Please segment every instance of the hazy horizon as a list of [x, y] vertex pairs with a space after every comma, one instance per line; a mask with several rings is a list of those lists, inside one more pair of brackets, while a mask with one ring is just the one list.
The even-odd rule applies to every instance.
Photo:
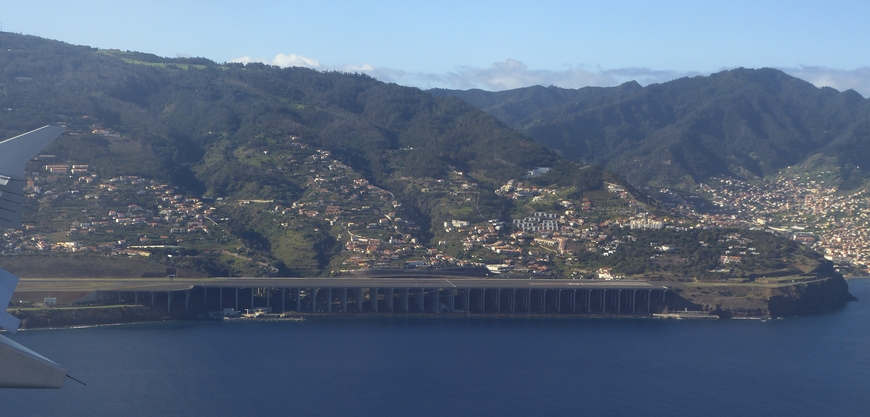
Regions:
[[735, 68], [776, 68], [820, 87], [829, 86], [841, 91], [852, 89], [870, 98], [870, 58], [858, 52], [857, 40], [870, 38], [870, 30], [862, 20], [870, 11], [870, 4], [856, 1], [824, 2], [764, 2], [732, 1], [696, 2], [673, 0], [653, 3], [628, 1], [594, 4], [547, 1], [534, 3], [449, 0], [438, 4], [409, 4], [392, 0], [368, 4], [343, 1], [305, 2], [289, 5], [267, 1], [241, 5], [226, 1], [171, 2], [164, 0], [117, 3], [105, 0], [77, 2], [63, 0], [56, 2], [16, 2], [0, 6], [0, 23], [3, 31], [33, 35], [79, 45], [145, 52], [168, 57], [201, 56], [217, 62], [252, 62], [364, 73], [386, 82], [422, 88], [480, 89], [498, 91], [535, 85], [577, 88], [588, 86], [613, 86], [633, 80], [645, 86], [687, 76], [704, 75]]

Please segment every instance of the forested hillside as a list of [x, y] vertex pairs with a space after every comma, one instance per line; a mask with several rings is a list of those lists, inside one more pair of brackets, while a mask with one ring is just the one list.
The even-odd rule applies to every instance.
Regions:
[[[87, 120], [120, 133], [133, 141], [122, 149], [107, 149], [94, 137], [77, 144], [77, 151], [93, 152], [107, 172], [122, 170], [173, 179], [188, 186], [221, 195], [242, 192], [231, 185], [251, 180], [269, 185], [272, 174], [241, 165], [226, 155], [239, 146], [257, 146], [269, 135], [294, 135], [353, 160], [371, 178], [380, 179], [409, 167], [430, 174], [442, 174], [448, 165], [468, 171], [494, 181], [505, 180], [528, 168], [554, 164], [556, 156], [541, 146], [534, 145], [493, 118], [456, 99], [437, 99], [416, 89], [385, 84], [359, 74], [324, 73], [298, 68], [281, 69], [260, 64], [240, 65], [220, 65], [201, 59], [166, 59], [147, 54], [100, 50], [5, 33], [0, 36], [3, 116], [0, 133], [9, 136], [41, 124]], [[247, 191], [248, 197], [266, 197], [259, 191]], [[279, 193], [268, 197], [284, 197]]]
[[[340, 269], [347, 256], [336, 258], [349, 236], [362, 236], [352, 228], [375, 229], [398, 219], [402, 227], [391, 225], [394, 241], [415, 241], [421, 251], [442, 228], [441, 223], [452, 220], [482, 222], [490, 219], [505, 220], [525, 207], [492, 192], [510, 179], [520, 179], [538, 167], [554, 168], [550, 174], [534, 178], [535, 185], [569, 184], [575, 195], [602, 188], [603, 181], [621, 182], [596, 168], [582, 170], [485, 113], [456, 98], [438, 98], [414, 88], [383, 83], [364, 75], [274, 67], [261, 64], [219, 64], [200, 58], [167, 59], [144, 53], [97, 49], [27, 36], [0, 32], [0, 136], [9, 137], [48, 123], [66, 124], [69, 132], [45, 151], [53, 162], [88, 164], [90, 171], [104, 179], [134, 176], [160, 183], [138, 193], [174, 188], [180, 193], [226, 202], [220, 209], [224, 230], [242, 241], [246, 258], [253, 263], [273, 265], [282, 274], [307, 275]], [[37, 211], [52, 227], [44, 231], [58, 236], [64, 226], [58, 201], [44, 198]], [[167, 208], [152, 202], [152, 214]], [[164, 235], [161, 242], [178, 243], [178, 239]], [[392, 235], [382, 230], [376, 237], [389, 240]], [[413, 251], [400, 255], [400, 260], [419, 255]], [[47, 208], [49, 203], [58, 206], [51, 215]], [[447, 186], [466, 187], [455, 192]]]
[[868, 177], [866, 162], [870, 156], [870, 103], [853, 90], [841, 92], [828, 88], [819, 88], [774, 69], [736, 69], [702, 77], [685, 78], [644, 87], [632, 82], [613, 88], [584, 88], [573, 90], [554, 87], [532, 87], [502, 92], [431, 90], [432, 95], [458, 97], [494, 115], [509, 125], [576, 162], [600, 164], [629, 179], [632, 183], [689, 189], [696, 183], [715, 176], [756, 178], [768, 176], [784, 168], [809, 161], [824, 161], [838, 173], [838, 179], [845, 188], [854, 188]]
[[[219, 64], [200, 58], [169, 59], [143, 53], [98, 49], [0, 32], [0, 136], [8, 137], [48, 124], [64, 124], [68, 131], [27, 166], [25, 230], [3, 231], [0, 254], [16, 257], [15, 268], [47, 274], [63, 265], [62, 277], [89, 274], [92, 257], [147, 260], [154, 266], [145, 273], [196, 276], [323, 276], [383, 269], [435, 269], [457, 273], [586, 278], [644, 277], [649, 279], [754, 281], [760, 273], [808, 280], [832, 271], [831, 263], [802, 245], [760, 232], [720, 230], [669, 213], [615, 175], [595, 165], [572, 163], [544, 145], [578, 160], [609, 165], [635, 176], [648, 175], [652, 182], [710, 175], [742, 166], [759, 176], [814, 149], [832, 149], [860, 136], [862, 98], [822, 89], [811, 112], [803, 95], [816, 89], [769, 71], [737, 71], [703, 79], [694, 79], [645, 88], [630, 83], [615, 89], [560, 90], [536, 88], [493, 95], [469, 91], [498, 115], [539, 139], [539, 144], [492, 116], [455, 97], [437, 97], [418, 89], [383, 83], [364, 75], [250, 64]], [[784, 96], [769, 96], [769, 82], [777, 82]], [[737, 139], [721, 139], [736, 130], [749, 132]], [[729, 104], [743, 97], [744, 107]], [[847, 157], [861, 158], [859, 148]]]

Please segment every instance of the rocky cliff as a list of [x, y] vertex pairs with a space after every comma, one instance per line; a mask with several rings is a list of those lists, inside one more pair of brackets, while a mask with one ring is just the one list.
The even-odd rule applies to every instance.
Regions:
[[837, 275], [809, 281], [767, 286], [763, 285], [686, 285], [681, 288], [675, 288], [677, 296], [668, 303], [668, 308], [678, 310], [686, 309], [706, 311], [724, 318], [741, 317], [781, 317], [817, 314], [841, 308], [849, 301], [857, 300], [848, 292], [848, 284], [842, 276]]

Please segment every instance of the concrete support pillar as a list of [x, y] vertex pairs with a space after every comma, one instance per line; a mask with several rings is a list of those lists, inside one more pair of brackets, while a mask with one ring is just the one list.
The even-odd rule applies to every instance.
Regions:
[[497, 313], [500, 313], [500, 309], [501, 293], [501, 289], [497, 289], [496, 292], [496, 299], [495, 301], [496, 305], [496, 309]]
[[385, 290], [385, 299], [387, 307], [388, 308], [390, 313], [394, 313], [394, 290], [393, 288], [389, 288]]
[[666, 296], [667, 290], [662, 290], [662, 302], [665, 303], [666, 301]]
[[572, 290], [571, 303], [572, 312], [575, 313], [577, 313], [576, 312], [577, 290]]
[[269, 308], [270, 306], [270, 302], [271, 290], [272, 289], [268, 288], [266, 290], [265, 288], [266, 303], [266, 307]]
[[602, 302], [602, 313], [605, 313], [606, 311], [606, 294], [607, 290], [605, 288], [602, 293], [602, 298], [601, 296]]
[[541, 292], [541, 298], [542, 312], [546, 312], [547, 305], [546, 294], [546, 289], [542, 289]]
[[401, 302], [402, 310], [405, 314], [409, 312], [409, 293], [410, 289], [404, 288], [400, 290]]
[[171, 292], [167, 292], [167, 311], [170, 312], [171, 310]]
[[341, 312], [343, 313], [347, 313], [347, 299], [348, 301], [347, 293], [348, 289], [343, 287], [341, 295]]
[[442, 304], [440, 294], [440, 288], [435, 288], [437, 289], [430, 290], [431, 298], [431, 304], [434, 308], [434, 313], [440, 313]]
[[281, 302], [282, 306], [281, 307], [281, 314], [284, 314], [286, 311], [286, 288], [282, 287], [282, 291]]
[[333, 299], [332, 292], [332, 288], [328, 288], [326, 298], [326, 311], [331, 314], [332, 310]]
[[529, 290], [526, 290], [525, 299], [525, 304], [527, 309], [527, 313], [531, 313], [531, 289], [527, 289]]
[[355, 301], [357, 308], [358, 312], [362, 312], [363, 310], [363, 289], [361, 288], [357, 288], [355, 292]]
[[219, 310], [222, 311], [223, 309], [223, 287], [219, 287]]
[[509, 297], [510, 297], [509, 304], [509, 309], [511, 313], [515, 313], [516, 293], [516, 289], [512, 289], [510, 294]]
[[250, 305], [251, 313], [253, 313], [254, 307], [254, 296], [255, 288], [251, 288], [251, 295], [250, 299], [251, 299]]
[[185, 293], [185, 310], [187, 310], [189, 309], [190, 291], [191, 290], [186, 290]]
[[452, 314], [455, 310], [455, 294], [456, 290], [452, 288], [448, 290], [447, 300], [447, 304], [450, 311]]
[[152, 307], [153, 306], [155, 302], [154, 292], [152, 290], [150, 293], [151, 303]]
[[647, 290], [647, 313], [649, 314], [651, 311], [651, 290]]
[[464, 308], [466, 312], [466, 313], [470, 313], [471, 288], [465, 289], [464, 300]]
[[617, 293], [617, 313], [621, 313], [621, 294], [622, 290], [620, 288]]
[[239, 308], [239, 289], [237, 286], [235, 289], [235, 311], [240, 311]]
[[418, 306], [421, 313], [425, 313], [425, 303], [424, 294], [425, 290], [424, 288], [420, 288], [418, 293], [416, 297]]
[[369, 291], [370, 302], [373, 310], [376, 314], [378, 311], [378, 301], [379, 296], [377, 288], [370, 288]]
[[134, 292], [134, 304], [138, 304], [138, 292]]
[[479, 309], [481, 313], [485, 313], [486, 311], [486, 302], [485, 304], [486, 298], [486, 289], [481, 289], [480, 291], [479, 304]]
[[633, 315], [635, 312], [636, 314], [636, 296], [637, 290], [632, 290], [632, 298], [631, 305]]

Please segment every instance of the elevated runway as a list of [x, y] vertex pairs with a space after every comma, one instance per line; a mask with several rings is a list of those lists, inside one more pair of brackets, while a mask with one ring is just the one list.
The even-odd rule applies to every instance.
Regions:
[[20, 278], [18, 291], [41, 291], [45, 290], [68, 291], [177, 291], [191, 289], [196, 286], [206, 287], [241, 288], [261, 287], [282, 288], [318, 287], [323, 288], [438, 288], [539, 289], [651, 289], [662, 290], [668, 287], [643, 281], [619, 280], [525, 279], [473, 278], [212, 278], [204, 279], [130, 278], [106, 279], [56, 278], [49, 279], [38, 278]]
[[99, 302], [142, 301], [157, 305], [165, 305], [168, 311], [183, 300], [184, 308], [215, 310], [230, 308], [237, 310], [262, 308], [301, 313], [359, 313], [382, 314], [411, 313], [419, 314], [520, 313], [596, 313], [601, 314], [650, 313], [658, 298], [664, 303], [668, 287], [643, 281], [617, 280], [520, 279], [443, 277], [439, 278], [343, 278], [226, 278], [190, 279], [21, 279], [17, 292], [75, 292], [88, 294], [82, 301]]

